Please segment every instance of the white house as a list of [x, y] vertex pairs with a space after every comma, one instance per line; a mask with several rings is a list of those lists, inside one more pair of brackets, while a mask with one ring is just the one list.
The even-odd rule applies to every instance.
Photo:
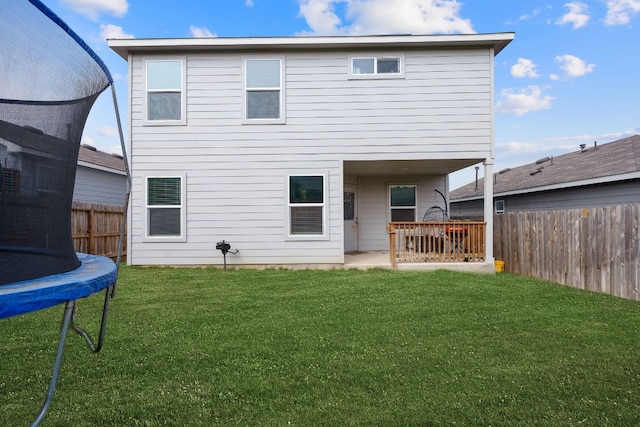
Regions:
[[[348, 251], [389, 250], [388, 222], [395, 221], [421, 221], [426, 209], [443, 202], [435, 190], [448, 194], [448, 174], [483, 161], [486, 176], [491, 176], [494, 156], [494, 57], [513, 40], [514, 33], [493, 34], [254, 38], [111, 39], [108, 45], [129, 64], [129, 155], [132, 177], [132, 198], [129, 214], [128, 261], [132, 264], [159, 265], [217, 265], [224, 261], [215, 243], [224, 239], [240, 252], [227, 258], [230, 265], [308, 265], [341, 266]], [[493, 265], [492, 238], [488, 238], [485, 263]], [[484, 194], [488, 201], [492, 199], [491, 181], [487, 182]], [[492, 225], [489, 219], [485, 235], [492, 236]]]

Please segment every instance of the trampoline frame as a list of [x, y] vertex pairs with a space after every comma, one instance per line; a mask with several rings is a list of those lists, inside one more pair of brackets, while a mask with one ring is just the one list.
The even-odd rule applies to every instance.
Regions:
[[[47, 391], [40, 410], [31, 426], [36, 426], [44, 419], [55, 390], [60, 371], [65, 344], [70, 329], [82, 336], [90, 350], [95, 353], [101, 350], [105, 336], [109, 307], [117, 279], [117, 265], [108, 258], [104, 257], [78, 253], [78, 257], [82, 265], [77, 269], [69, 272], [11, 284], [0, 287], [0, 297], [3, 297], [3, 303], [0, 307], [0, 317], [9, 317], [58, 305], [65, 304], [60, 331], [58, 346], [51, 377]], [[105, 295], [100, 329], [97, 342], [93, 340], [87, 332], [77, 324], [77, 301], [102, 291], [105, 290]]]

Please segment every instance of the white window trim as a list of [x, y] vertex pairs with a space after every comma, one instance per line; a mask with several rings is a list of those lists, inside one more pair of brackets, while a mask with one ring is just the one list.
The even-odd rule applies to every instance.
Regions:
[[[505, 201], [503, 200], [496, 200], [494, 203], [494, 212], [497, 214], [501, 214], [505, 212]], [[502, 205], [501, 209], [498, 208], [498, 204], [500, 204]]]
[[[144, 225], [143, 242], [186, 242], [186, 173], [181, 174], [165, 175], [150, 175], [144, 177]], [[180, 189], [181, 193], [180, 197], [181, 205], [175, 205], [164, 206], [160, 205], [154, 205], [153, 208], [161, 208], [165, 207], [174, 208], [180, 208], [180, 236], [149, 236], [149, 211], [150, 207], [148, 204], [148, 183], [150, 178], [180, 178]]]
[[388, 222], [391, 222], [392, 216], [392, 211], [394, 208], [391, 204], [391, 187], [414, 187], [415, 191], [415, 204], [413, 207], [409, 206], [395, 207], [395, 209], [405, 209], [414, 208], [414, 220], [409, 222], [416, 222], [418, 215], [418, 205], [419, 207], [418, 198], [418, 184], [402, 183], [388, 184]]
[[[186, 62], [187, 64], [186, 56], [155, 56], [151, 58], [143, 58], [144, 62], [144, 68], [143, 72], [144, 76], [143, 117], [143, 125], [148, 126], [170, 126], [185, 125], [187, 124], [186, 115]], [[149, 120], [148, 115], [148, 99], [147, 78], [148, 74], [147, 69], [147, 63], [156, 61], [181, 61], [181, 112], [179, 120]]]
[[[378, 53], [366, 53], [349, 55], [348, 64], [348, 75], [349, 79], [362, 79], [366, 80], [377, 79], [405, 79], [405, 57], [404, 53], [391, 52], [385, 53], [376, 52]], [[353, 74], [353, 59], [370, 59], [372, 58], [375, 60], [374, 73], [370, 74]], [[399, 59], [399, 73], [377, 73], [377, 59], [391, 59]]]
[[[286, 124], [286, 108], [285, 75], [286, 63], [285, 56], [264, 56], [242, 56], [242, 124]], [[246, 87], [247, 81], [247, 68], [246, 64], [248, 60], [276, 60], [280, 61], [280, 86], [278, 89], [280, 92], [279, 104], [280, 118], [247, 118], [247, 96], [248, 88]], [[276, 88], [272, 87], [267, 88], [262, 88], [264, 90], [275, 90]], [[250, 88], [253, 90], [261, 90], [261, 88]]]
[[[313, 172], [311, 171], [307, 173], [296, 173], [287, 175], [285, 179], [286, 194], [285, 213], [286, 224], [285, 225], [285, 240], [292, 241], [310, 241], [329, 240], [329, 234], [327, 228], [328, 221], [327, 216], [328, 212], [327, 205], [329, 199], [328, 188], [328, 172]], [[290, 203], [290, 178], [295, 176], [322, 176], [323, 180], [323, 201], [321, 205], [322, 209], [322, 234], [291, 234], [291, 218], [290, 211], [292, 206], [296, 207], [315, 206], [313, 207], [320, 205], [317, 203], [311, 203], [307, 204], [301, 203]]]

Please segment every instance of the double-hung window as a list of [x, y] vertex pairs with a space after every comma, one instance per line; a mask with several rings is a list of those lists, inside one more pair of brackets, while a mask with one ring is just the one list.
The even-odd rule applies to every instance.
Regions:
[[184, 176], [172, 176], [168, 177], [147, 177], [146, 184], [146, 237], [151, 238], [170, 238], [171, 240], [184, 238], [184, 198]]
[[254, 122], [265, 123], [263, 122], [284, 123], [284, 93], [283, 74], [284, 62], [283, 58], [248, 58], [244, 60], [245, 103], [244, 110], [244, 116], [247, 123]]
[[145, 101], [146, 105], [145, 118], [145, 124], [185, 124], [185, 63], [185, 59], [164, 59], [160, 60], [146, 60], [146, 96]]
[[404, 76], [403, 55], [390, 55], [388, 56], [350, 56], [350, 78], [399, 78]]
[[324, 175], [292, 175], [288, 177], [288, 184], [289, 236], [325, 236], [325, 204], [326, 196]]
[[416, 218], [417, 205], [416, 200], [416, 191], [417, 187], [414, 185], [390, 185], [389, 190], [390, 216], [391, 222], [414, 222]]

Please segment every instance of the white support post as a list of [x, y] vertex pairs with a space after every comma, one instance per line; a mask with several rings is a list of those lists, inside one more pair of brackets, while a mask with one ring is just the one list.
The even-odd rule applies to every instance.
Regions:
[[484, 163], [484, 218], [486, 223], [485, 240], [485, 250], [486, 248], [485, 262], [489, 264], [494, 264], [493, 241], [493, 181], [493, 159], [487, 159]]

